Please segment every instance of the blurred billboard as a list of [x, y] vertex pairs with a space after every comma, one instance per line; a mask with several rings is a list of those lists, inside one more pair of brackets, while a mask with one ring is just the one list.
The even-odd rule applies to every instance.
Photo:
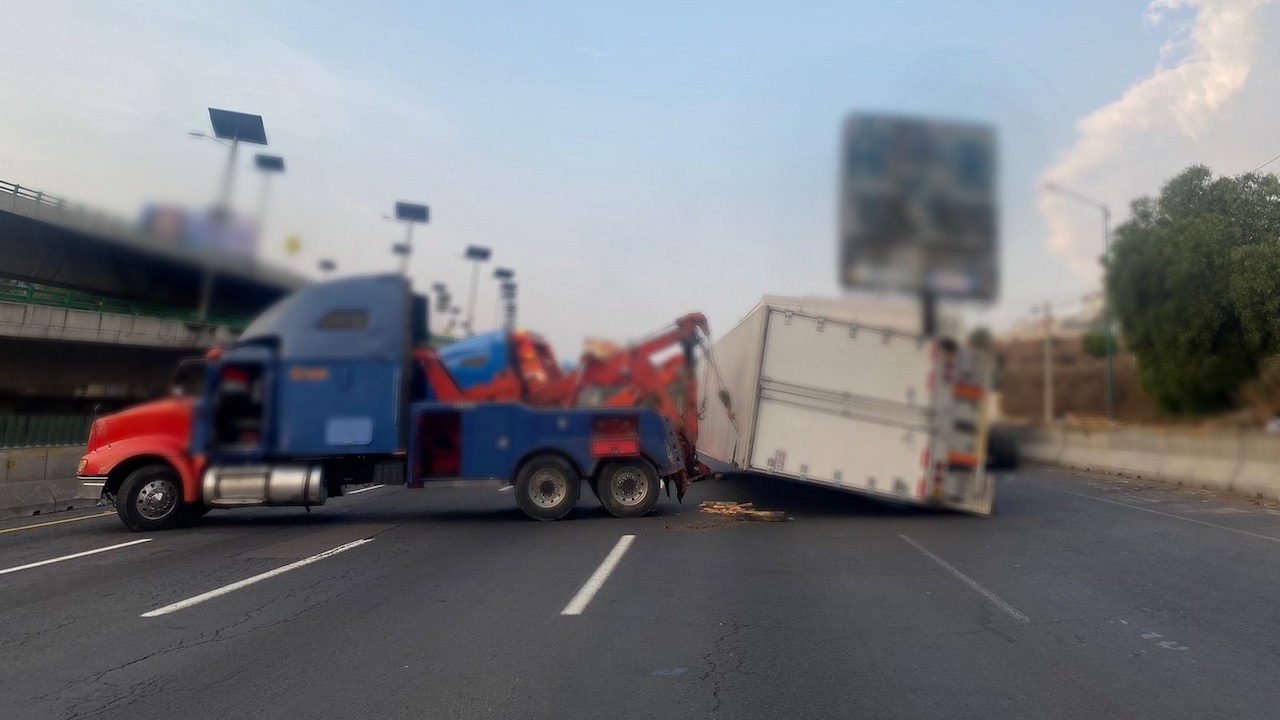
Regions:
[[210, 251], [225, 255], [241, 257], [252, 257], [256, 249], [256, 228], [252, 222], [233, 216], [221, 216], [217, 210], [194, 210], [177, 206], [150, 204], [143, 208], [139, 223], [142, 231], [175, 247], [195, 251]]
[[873, 114], [854, 114], [844, 124], [840, 172], [840, 282], [844, 287], [916, 293], [931, 289], [937, 297], [994, 301], [999, 291], [996, 138], [994, 128], [985, 125]]

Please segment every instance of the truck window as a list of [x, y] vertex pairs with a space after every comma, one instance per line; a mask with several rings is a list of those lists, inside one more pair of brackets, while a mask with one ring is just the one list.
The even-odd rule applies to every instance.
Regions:
[[263, 402], [263, 368], [258, 365], [241, 365], [229, 364], [222, 367], [214, 402], [213, 429], [214, 443], [221, 445], [251, 445], [261, 442], [264, 409]]
[[323, 330], [362, 330], [367, 327], [369, 316], [368, 310], [360, 309], [343, 309], [341, 310], [332, 310], [325, 314], [317, 323], [317, 328]]

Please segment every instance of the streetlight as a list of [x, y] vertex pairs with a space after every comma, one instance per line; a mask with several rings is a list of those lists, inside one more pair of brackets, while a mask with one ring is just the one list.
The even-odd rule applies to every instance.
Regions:
[[447, 314], [450, 311], [452, 298], [445, 283], [437, 282], [431, 285], [431, 291], [435, 294], [436, 302], [436, 312]]
[[[405, 242], [393, 246], [393, 253], [400, 255], [402, 260], [400, 273], [407, 276], [408, 267], [411, 251], [412, 231], [415, 224], [427, 224], [429, 217], [429, 209], [427, 205], [396, 201], [395, 206], [395, 220], [406, 223], [407, 229]], [[384, 215], [385, 219], [391, 219]]]
[[265, 223], [266, 208], [269, 195], [270, 181], [271, 175], [285, 172], [285, 163], [283, 158], [279, 156], [263, 154], [255, 154], [255, 167], [264, 174], [257, 217], [258, 231], [258, 238], [260, 243]]
[[509, 331], [515, 330], [516, 308], [516, 301], [517, 283], [509, 280], [502, 283], [501, 289], [502, 298], [505, 302], [506, 315], [505, 328]]
[[457, 319], [462, 313], [462, 308], [459, 306], [452, 306], [448, 311], [448, 315], [451, 316], [448, 326], [448, 331], [452, 331], [457, 325]]
[[493, 278], [499, 281], [499, 291], [498, 302], [495, 303], [494, 314], [494, 324], [496, 328], [500, 320], [500, 314], [503, 297], [503, 286], [509, 282], [514, 278], [514, 270], [499, 267], [494, 269]]
[[[230, 208], [234, 177], [235, 162], [239, 144], [243, 142], [266, 146], [267, 142], [262, 116], [212, 108], [207, 108], [215, 139], [230, 141], [228, 158], [223, 177], [219, 200], [215, 210], [215, 239], [225, 229], [231, 213]], [[202, 321], [207, 318], [214, 282], [214, 272], [209, 252], [206, 256], [198, 315]], [[209, 137], [201, 132], [189, 132], [190, 136]]]
[[468, 305], [467, 318], [465, 323], [468, 336], [474, 335], [474, 314], [480, 264], [489, 260], [491, 256], [491, 248], [472, 245], [467, 247], [465, 255], [466, 260], [473, 262], [473, 274]]
[[[1104, 299], [1104, 344], [1106, 376], [1106, 410], [1108, 420], [1114, 420], [1113, 359], [1112, 326], [1110, 304], [1104, 275], [1103, 287]], [[1110, 213], [1109, 206], [1102, 202], [1052, 182], [1048, 182], [1043, 185], [1044, 190], [1064, 196], [1101, 211], [1104, 231], [1104, 259], [1109, 260]]]

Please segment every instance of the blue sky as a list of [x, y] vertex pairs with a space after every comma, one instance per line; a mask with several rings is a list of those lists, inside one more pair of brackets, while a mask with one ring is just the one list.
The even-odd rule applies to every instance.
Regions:
[[[576, 355], [583, 335], [634, 338], [691, 309], [706, 310], [715, 330], [726, 331], [764, 293], [835, 294], [836, 157], [841, 117], [858, 109], [918, 113], [995, 123], [1001, 144], [1003, 298], [976, 318], [999, 326], [1026, 315], [1029, 304], [1048, 296], [1066, 308], [1097, 283], [1089, 258], [1102, 251], [1096, 218], [1087, 209], [1045, 205], [1036, 185], [1047, 172], [1113, 204], [1118, 221], [1134, 194], [1156, 192], [1161, 181], [1196, 159], [1231, 173], [1280, 153], [1266, 122], [1278, 108], [1265, 89], [1279, 74], [1280, 9], [1264, 0], [1167, 0], [1162, 22], [1148, 21], [1149, 4], [1141, 1], [836, 3], [832, 2], [461, 3], [229, 2], [220, 4], [19, 0], [0, 36], [23, 62], [0, 70], [8, 111], [0, 120], [0, 177], [132, 214], [147, 199], [206, 204], [215, 194], [223, 149], [186, 137], [188, 129], [207, 129], [207, 105], [264, 114], [272, 151], [285, 155], [290, 170], [274, 187], [262, 256], [310, 273], [319, 257], [335, 258], [344, 273], [390, 269], [399, 229], [380, 218], [397, 198], [430, 203], [433, 223], [416, 236], [412, 272], [420, 284], [445, 280], [462, 297], [470, 274], [459, 258], [468, 243], [493, 246], [496, 262], [517, 269], [523, 324], [548, 333], [564, 355]], [[1094, 121], [1095, 153], [1077, 123], [1121, 101], [1145, 80], [1159, 85]], [[258, 186], [245, 160], [236, 202], [252, 210]], [[482, 328], [491, 321], [496, 286], [486, 279], [477, 316]], [[1198, 98], [1225, 84], [1230, 92], [1177, 112], [1168, 98]], [[304, 240], [301, 254], [286, 255], [282, 239], [295, 234]]]

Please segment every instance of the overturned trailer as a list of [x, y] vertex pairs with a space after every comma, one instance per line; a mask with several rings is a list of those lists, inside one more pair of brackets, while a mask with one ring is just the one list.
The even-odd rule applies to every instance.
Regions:
[[700, 371], [700, 405], [703, 415], [698, 452], [743, 471], [769, 474], [783, 480], [820, 485], [898, 502], [989, 515], [994, 511], [995, 487], [986, 470], [988, 420], [985, 408], [992, 368], [989, 356], [963, 347], [947, 337], [958, 335], [961, 326], [955, 316], [939, 318], [940, 338], [920, 335], [918, 308], [882, 303], [766, 296], [740, 323], [713, 344]]

